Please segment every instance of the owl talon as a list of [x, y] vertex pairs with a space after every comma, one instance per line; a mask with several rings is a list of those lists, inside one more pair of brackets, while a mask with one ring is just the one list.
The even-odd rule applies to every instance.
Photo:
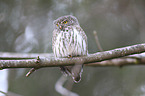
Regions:
[[72, 58], [72, 55], [68, 55], [68, 58]]

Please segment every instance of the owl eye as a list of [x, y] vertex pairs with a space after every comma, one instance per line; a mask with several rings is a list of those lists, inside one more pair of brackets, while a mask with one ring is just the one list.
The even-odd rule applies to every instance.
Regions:
[[65, 24], [67, 24], [67, 21], [62, 22]]

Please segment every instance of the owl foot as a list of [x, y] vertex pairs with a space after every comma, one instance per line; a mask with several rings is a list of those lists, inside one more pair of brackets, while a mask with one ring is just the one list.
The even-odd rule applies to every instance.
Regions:
[[68, 58], [72, 58], [72, 55], [68, 55]]

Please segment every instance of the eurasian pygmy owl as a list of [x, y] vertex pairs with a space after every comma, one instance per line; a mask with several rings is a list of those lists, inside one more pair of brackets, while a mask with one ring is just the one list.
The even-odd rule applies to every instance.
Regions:
[[[66, 15], [68, 16], [64, 16], [60, 17], [54, 21], [54, 27], [55, 27], [53, 32], [52, 47], [54, 54], [56, 58], [59, 57], [59, 58], [63, 57], [72, 58], [76, 56], [83, 56], [88, 54], [87, 35], [86, 37], [86, 35], [82, 28], [81, 28], [77, 19], [77, 18], [71, 15]], [[83, 64], [77, 64], [73, 66], [66, 66], [60, 67], [63, 72], [64, 73], [73, 77], [74, 82], [78, 83], [81, 79], [81, 74], [83, 70]]]

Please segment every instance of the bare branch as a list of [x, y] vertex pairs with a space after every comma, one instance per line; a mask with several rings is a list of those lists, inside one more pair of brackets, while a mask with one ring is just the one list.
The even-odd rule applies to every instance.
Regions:
[[2, 94], [7, 95], [7, 93], [0, 90], [0, 94], [1, 92]]
[[[76, 64], [76, 62], [84, 62], [84, 64], [95, 63], [93, 62], [98, 62], [111, 59], [122, 57], [129, 55], [136, 54], [140, 53], [145, 52], [145, 44], [138, 44], [136, 45], [131, 46], [120, 48], [119, 48], [112, 50], [102, 52], [98, 52], [93, 54], [88, 54], [90, 55], [80, 57], [66, 58], [56, 58], [52, 57], [44, 58], [46, 57], [41, 57], [40, 60], [39, 64], [36, 63], [38, 62], [37, 58], [35, 59], [30, 59], [14, 60], [0, 60], [0, 67], [1, 69], [10, 68], [33, 68], [50, 67], [66, 66], [70, 66]], [[144, 59], [140, 59], [142, 60], [137, 60], [139, 61], [134, 63], [139, 63], [145, 61]], [[103, 64], [99, 63], [99, 64], [97, 63], [98, 66], [104, 66]], [[117, 64], [118, 63], [114, 64], [117, 65]], [[110, 63], [109, 67], [111, 65]], [[50, 56], [52, 56], [51, 54]], [[127, 59], [126, 61], [128, 61]]]
[[[39, 67], [35, 68], [30, 69], [30, 70], [26, 75], [26, 77], [29, 77], [32, 73], [38, 69], [38, 68]], [[38, 63], [40, 63], [40, 59], [38, 55], [36, 63], [40, 64]]]
[[[128, 57], [124, 57], [122, 58], [118, 58], [104, 61], [100, 62], [91, 63], [86, 65], [87, 66], [121, 66], [126, 65], [139, 64], [145, 64], [145, 61], [141, 60], [143, 61], [139, 60], [142, 58], [136, 58]], [[136, 55], [140, 55], [142, 54], [138, 54]], [[144, 58], [145, 60], [145, 57]]]
[[26, 77], [29, 77], [35, 70], [36, 72], [36, 68], [31, 68], [30, 70], [26, 75]]
[[96, 31], [93, 31], [96, 43], [99, 50], [100, 51], [102, 52], [103, 50], [100, 43], [98, 38], [97, 33]]
[[17, 59], [15, 60], [20, 59], [36, 59], [38, 55], [40, 57], [44, 57], [53, 58], [54, 57], [53, 53], [48, 53], [50, 54], [46, 53], [16, 53], [4, 52], [0, 52], [0, 60], [8, 60], [12, 59], [10, 60], [15, 59], [13, 60]]

